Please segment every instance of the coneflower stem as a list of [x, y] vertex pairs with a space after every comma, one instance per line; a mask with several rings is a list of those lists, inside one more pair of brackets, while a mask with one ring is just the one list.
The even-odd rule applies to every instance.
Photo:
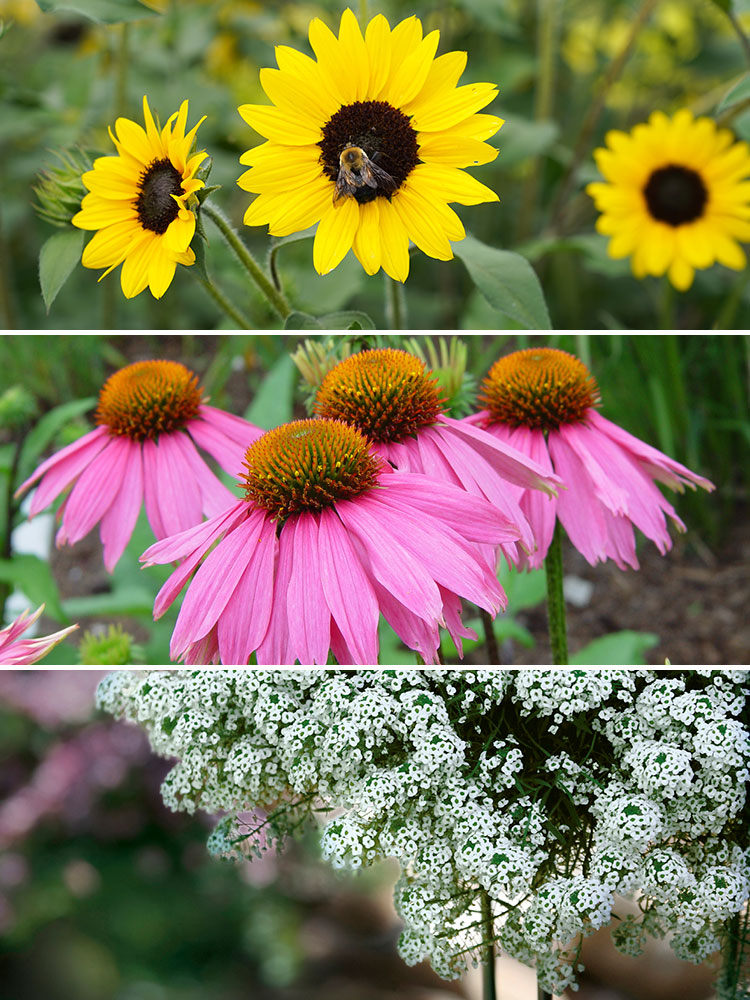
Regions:
[[483, 968], [483, 1000], [497, 1000], [495, 976], [495, 946], [494, 941], [495, 937], [490, 898], [486, 890], [481, 890], [481, 899], [483, 930], [482, 960]]
[[208, 202], [204, 202], [201, 208], [201, 213], [206, 215], [219, 229], [226, 241], [261, 292], [275, 311], [283, 319], [290, 315], [292, 311], [281, 291], [277, 289], [252, 256], [228, 220], [220, 210]]
[[214, 285], [210, 278], [208, 279], [199, 277], [199, 282], [213, 299], [229, 317], [238, 329], [252, 329], [251, 324], [230, 301], [219, 288]]
[[487, 653], [487, 663], [496, 665], [500, 663], [500, 654], [496, 636], [494, 630], [494, 623], [492, 618], [486, 610], [480, 608], [480, 614], [484, 629], [485, 635], [485, 642]]
[[567, 665], [568, 659], [565, 606], [563, 588], [562, 545], [562, 529], [559, 521], [556, 521], [553, 537], [545, 559], [545, 568], [547, 591], [548, 626], [553, 665]]

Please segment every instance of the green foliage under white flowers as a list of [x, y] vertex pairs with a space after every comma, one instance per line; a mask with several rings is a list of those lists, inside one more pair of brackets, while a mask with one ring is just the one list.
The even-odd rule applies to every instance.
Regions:
[[[536, 967], [541, 987], [557, 993], [575, 985], [580, 938], [618, 918], [618, 895], [637, 897], [642, 915], [618, 920], [612, 934], [622, 952], [638, 954], [648, 936], [670, 933], [672, 946], [680, 957], [699, 962], [720, 947], [724, 925], [746, 905], [750, 880], [746, 787], [750, 763], [746, 710], [750, 674], [746, 671], [495, 671], [286, 670], [113, 673], [99, 685], [99, 706], [144, 726], [157, 753], [178, 761], [165, 779], [162, 796], [171, 809], [228, 813], [210, 839], [214, 852], [242, 856], [282, 840], [314, 813], [331, 813], [322, 832], [322, 852], [334, 867], [356, 869], [392, 855], [402, 866], [394, 901], [404, 924], [399, 950], [409, 964], [427, 958], [442, 977], [457, 977], [491, 940], [512, 956]], [[259, 807], [268, 811], [252, 830], [240, 814]], [[737, 982], [729, 995], [740, 997], [749, 984]], [[492, 919], [481, 916], [489, 900]]]

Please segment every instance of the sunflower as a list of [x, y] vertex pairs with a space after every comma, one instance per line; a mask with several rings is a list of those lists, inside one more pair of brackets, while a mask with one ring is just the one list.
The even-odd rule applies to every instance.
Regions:
[[118, 155], [96, 158], [93, 169], [83, 174], [82, 179], [89, 191], [71, 222], [82, 229], [97, 230], [83, 252], [82, 264], [90, 268], [107, 267], [102, 278], [122, 262], [121, 283], [126, 298], [136, 297], [148, 285], [155, 298], [160, 298], [171, 284], [177, 264], [192, 265], [196, 257], [190, 246], [195, 230], [194, 195], [205, 183], [194, 175], [208, 153], [198, 152], [190, 156], [196, 132], [205, 117], [186, 135], [188, 100], [184, 101], [159, 132], [144, 96], [143, 101], [145, 128], [125, 118], [118, 118], [115, 127], [117, 138], [109, 130]]
[[437, 29], [423, 37], [421, 21], [412, 15], [392, 28], [381, 14], [370, 21], [363, 36], [354, 14], [349, 8], [342, 14], [338, 38], [318, 17], [312, 20], [308, 32], [317, 61], [287, 46], [276, 46], [277, 69], [261, 69], [260, 82], [274, 106], [245, 104], [238, 110], [245, 121], [268, 141], [243, 154], [240, 163], [251, 168], [239, 178], [239, 186], [258, 195], [243, 217], [247, 226], [268, 224], [270, 235], [285, 236], [318, 223], [313, 252], [314, 267], [323, 275], [336, 268], [351, 247], [368, 275], [382, 269], [393, 278], [404, 282], [409, 272], [409, 240], [429, 256], [448, 261], [453, 255], [450, 241], [462, 240], [466, 230], [448, 202], [470, 205], [499, 200], [495, 193], [459, 168], [488, 163], [497, 157], [497, 150], [485, 142], [504, 122], [496, 116], [476, 113], [494, 99], [498, 90], [490, 82], [456, 86], [468, 59], [465, 52], [450, 52], [435, 58], [439, 37]]
[[747, 257], [737, 241], [750, 241], [750, 149], [746, 142], [733, 142], [733, 134], [706, 117], [695, 119], [690, 111], [682, 108], [671, 119], [658, 110], [652, 113], [647, 124], [637, 124], [629, 134], [611, 130], [605, 138], [608, 148], [598, 148], [594, 154], [599, 169], [609, 183], [595, 182], [586, 187], [601, 214], [597, 221], [597, 231], [611, 237], [607, 253], [614, 258], [631, 257], [631, 267], [636, 278], [667, 273], [672, 284], [681, 291], [691, 286], [695, 269], [708, 268], [716, 261], [736, 270], [744, 268]]

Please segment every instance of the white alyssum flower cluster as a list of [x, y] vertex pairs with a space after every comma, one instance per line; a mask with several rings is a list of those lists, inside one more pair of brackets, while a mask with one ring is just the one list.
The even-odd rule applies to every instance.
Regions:
[[[541, 986], [556, 993], [575, 985], [581, 937], [611, 922], [617, 895], [637, 895], [643, 916], [618, 921], [613, 934], [619, 948], [637, 955], [647, 935], [669, 934], [681, 957], [699, 961], [719, 947], [722, 924], [746, 905], [750, 880], [746, 792], [750, 763], [747, 711], [750, 671], [332, 670], [119, 671], [101, 682], [98, 703], [110, 713], [145, 725], [156, 753], [178, 760], [162, 786], [165, 801], [172, 809], [229, 813], [211, 837], [214, 849], [231, 853], [260, 847], [292, 831], [306, 814], [323, 809], [322, 854], [336, 867], [355, 869], [391, 855], [402, 866], [394, 903], [405, 924], [399, 950], [409, 964], [428, 958], [441, 977], [457, 977], [490, 940], [537, 970]], [[256, 832], [244, 830], [237, 814], [259, 807], [269, 811], [268, 827]]]

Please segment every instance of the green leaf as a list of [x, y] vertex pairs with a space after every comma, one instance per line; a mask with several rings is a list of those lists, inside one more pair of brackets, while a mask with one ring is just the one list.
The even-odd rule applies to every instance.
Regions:
[[513, 614], [522, 609], [535, 606], [543, 601], [546, 595], [546, 578], [544, 569], [532, 570], [523, 572], [507, 567], [504, 562], [497, 576], [508, 597], [508, 613]]
[[732, 0], [710, 0], [725, 13], [729, 13], [732, 9]]
[[465, 239], [454, 245], [454, 253], [462, 259], [473, 281], [490, 304], [497, 310], [527, 329], [552, 329], [542, 289], [536, 274], [527, 260], [518, 254], [486, 245], [468, 234]]
[[293, 375], [297, 370], [291, 358], [286, 352], [275, 363], [263, 380], [253, 401], [244, 414], [245, 419], [267, 430], [289, 421], [292, 417], [294, 384]]
[[348, 310], [325, 314], [319, 317], [315, 317], [303, 312], [293, 312], [285, 320], [284, 329], [307, 330], [372, 330], [376, 329], [374, 322], [366, 313]]
[[19, 483], [24, 481], [32, 472], [36, 460], [55, 437], [61, 428], [71, 421], [94, 407], [97, 401], [95, 397], [74, 400], [60, 405], [51, 410], [43, 416], [25, 438], [21, 453], [18, 474]]
[[37, 0], [38, 6], [45, 12], [52, 12], [63, 11], [77, 13], [95, 22], [109, 24], [113, 24], [132, 21], [142, 18], [159, 16], [159, 12], [145, 6], [137, 0]]
[[750, 100], [750, 74], [746, 74], [743, 78], [728, 91], [716, 109], [716, 114], [720, 113], [726, 109], [746, 100]]
[[84, 231], [71, 228], [53, 235], [46, 240], [41, 249], [39, 259], [39, 277], [42, 294], [48, 314], [52, 304], [60, 290], [81, 259], [84, 236]]
[[57, 588], [48, 563], [33, 554], [18, 554], [10, 559], [0, 559], [0, 581], [7, 583], [21, 590], [34, 608], [43, 603], [46, 605], [46, 613], [57, 621], [64, 624], [69, 622], [61, 605]]
[[595, 665], [636, 666], [646, 664], [644, 653], [655, 646], [660, 641], [657, 634], [623, 630], [594, 640], [570, 658], [570, 665]]

